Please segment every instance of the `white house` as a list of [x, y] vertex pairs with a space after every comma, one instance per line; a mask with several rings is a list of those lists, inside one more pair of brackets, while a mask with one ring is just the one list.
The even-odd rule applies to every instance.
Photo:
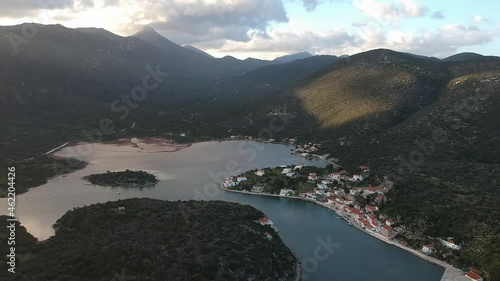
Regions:
[[325, 184], [324, 184], [320, 183], [322, 184], [317, 184], [317, 188], [322, 189], [326, 189], [329, 187]]
[[381, 190], [381, 189], [377, 187], [373, 187], [369, 186], [371, 187], [367, 187], [363, 189], [363, 194], [366, 198], [366, 196], [372, 194], [376, 194], [382, 191]]
[[264, 186], [256, 185], [255, 184], [252, 188], [252, 192], [262, 193], [264, 188]]
[[353, 181], [363, 181], [364, 177], [360, 174], [354, 174], [352, 177]]
[[315, 193], [318, 195], [324, 195], [325, 193], [325, 191], [321, 189], [315, 189]]
[[294, 167], [294, 170], [298, 170], [297, 169], [299, 170], [303, 168], [305, 166], [303, 165], [298, 165]]
[[465, 273], [465, 277], [466, 277], [471, 280], [476, 281], [483, 281], [483, 278], [477, 274], [471, 271]]
[[351, 188], [349, 193], [352, 195], [356, 195], [360, 193], [361, 189], [359, 188], [353, 188], [352, 190]]
[[291, 178], [295, 177], [296, 173], [295, 175], [295, 172], [290, 172], [285, 175], [288, 177], [293, 177]]
[[255, 174], [260, 177], [264, 175], [265, 175], [265, 171], [264, 170], [260, 170], [260, 169], [256, 171]]
[[367, 219], [370, 223], [376, 222], [378, 221], [376, 217], [373, 215], [369, 215], [368, 214]]
[[286, 174], [291, 172], [293, 170], [290, 168], [286, 168], [282, 170], [282, 174]]
[[379, 209], [375, 206], [367, 205], [366, 204], [365, 209], [368, 213], [369, 212], [373, 213], [374, 212], [378, 210]]
[[237, 182], [231, 181], [228, 181], [224, 182], [223, 186], [226, 188], [233, 187], [237, 185]]
[[345, 196], [345, 194], [344, 190], [340, 190], [342, 189], [338, 190], [335, 190], [334, 193], [335, 195], [340, 196]]
[[311, 191], [305, 193], [303, 193], [302, 196], [308, 198], [312, 199], [316, 199], [316, 193]]
[[324, 180], [322, 180], [321, 183], [327, 185], [327, 184], [331, 184], [331, 181], [326, 179]]
[[442, 244], [447, 247], [455, 250], [460, 250], [461, 248], [461, 246], [456, 244], [455, 243], [452, 238], [448, 238], [450, 239], [444, 240], [440, 239]]
[[237, 177], [236, 180], [238, 183], [242, 182], [247, 180], [247, 178], [245, 177]]
[[273, 238], [271, 234], [267, 232], [263, 234], [265, 235], [265, 236], [268, 240], [272, 240]]
[[330, 178], [333, 180], [339, 180], [340, 178], [340, 173], [336, 172], [334, 172], [330, 174]]
[[260, 224], [264, 226], [267, 225], [272, 226], [270, 227], [274, 226], [273, 222], [267, 218], [260, 218], [259, 221]]
[[287, 196], [294, 195], [294, 191], [290, 189], [288, 189], [284, 188], [286, 189], [281, 189], [280, 192], [280, 194], [278, 195], [283, 196]]
[[317, 180], [317, 176], [316, 173], [310, 173], [308, 177], [308, 180], [315, 181]]
[[422, 252], [426, 253], [427, 254], [431, 254], [434, 250], [435, 244], [433, 243], [425, 245], [422, 248]]
[[336, 202], [336, 198], [334, 197], [331, 197], [327, 198], [327, 204], [332, 205], [334, 205]]

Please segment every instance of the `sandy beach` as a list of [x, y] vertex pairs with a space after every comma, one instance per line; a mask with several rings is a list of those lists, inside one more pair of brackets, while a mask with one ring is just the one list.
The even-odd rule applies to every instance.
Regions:
[[69, 150], [73, 147], [84, 145], [86, 145], [85, 151], [95, 151], [118, 152], [127, 152], [148, 153], [171, 152], [179, 151], [179, 150], [190, 147], [193, 144], [189, 143], [181, 144], [175, 143], [171, 140], [164, 138], [158, 138], [153, 137], [149, 138], [127, 138], [119, 139], [114, 141], [97, 143], [75, 142], [57, 148], [51, 151], [51, 155], [58, 157], [67, 157], [65, 151]]

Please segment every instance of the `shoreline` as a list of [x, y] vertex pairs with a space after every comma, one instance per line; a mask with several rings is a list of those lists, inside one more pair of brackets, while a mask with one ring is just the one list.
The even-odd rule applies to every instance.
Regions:
[[[396, 241], [389, 240], [379, 234], [369, 231], [352, 222], [351, 226], [355, 227], [362, 232], [387, 244], [392, 245], [401, 249], [429, 263], [440, 267], [444, 269], [443, 276], [440, 281], [468, 281], [464, 276], [463, 271], [443, 261], [427, 255], [424, 253], [401, 244]], [[232, 192], [250, 195], [273, 197], [294, 199], [314, 203], [330, 210], [347, 222], [350, 222], [345, 213], [335, 209], [325, 203], [314, 200], [297, 196], [281, 196], [277, 194], [258, 193], [227, 189], [220, 184], [217, 185], [222, 191]]]

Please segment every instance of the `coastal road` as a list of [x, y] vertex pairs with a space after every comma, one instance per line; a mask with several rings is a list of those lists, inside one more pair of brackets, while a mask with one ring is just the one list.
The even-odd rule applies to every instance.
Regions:
[[[414, 255], [428, 262], [439, 266], [445, 269], [445, 271], [440, 281], [471, 281], [465, 277], [463, 271], [452, 266], [443, 261], [437, 259], [427, 255], [422, 252], [405, 246], [393, 240], [389, 240], [380, 234], [365, 230], [360, 226], [354, 223], [352, 225], [362, 231], [388, 244], [390, 244], [409, 252]], [[345, 220], [350, 221], [346, 214], [339, 210], [333, 208], [329, 205], [325, 203], [320, 202], [311, 199], [294, 196], [290, 196], [286, 198], [292, 198], [312, 202], [332, 210]], [[282, 197], [276, 194], [274, 194], [247, 192], [227, 189], [219, 185], [220, 188], [225, 191], [241, 193], [252, 195]]]

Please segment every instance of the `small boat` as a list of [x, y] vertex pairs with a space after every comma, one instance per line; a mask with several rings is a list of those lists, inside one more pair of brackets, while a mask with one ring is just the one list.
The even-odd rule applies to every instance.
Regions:
[[117, 191], [116, 194], [118, 195], [122, 194], [121, 193]]
[[351, 226], [352, 226], [352, 223], [351, 222], [347, 223]]
[[50, 198], [49, 196], [48, 200], [52, 200], [51, 196]]
[[340, 219], [340, 217], [338, 216], [335, 218]]

